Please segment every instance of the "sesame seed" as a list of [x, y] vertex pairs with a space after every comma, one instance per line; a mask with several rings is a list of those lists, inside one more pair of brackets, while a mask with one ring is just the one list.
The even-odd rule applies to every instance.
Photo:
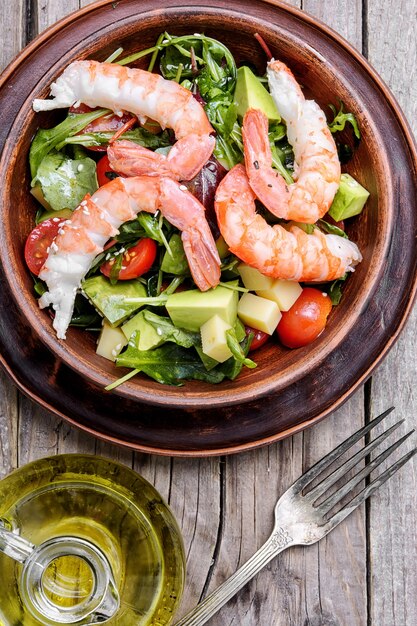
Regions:
[[181, 185], [180, 184], [179, 189], [183, 191], [187, 191], [187, 187], [185, 185]]
[[60, 220], [60, 218], [55, 217], [51, 219], [53, 220], [51, 221], [55, 222], [59, 222]]

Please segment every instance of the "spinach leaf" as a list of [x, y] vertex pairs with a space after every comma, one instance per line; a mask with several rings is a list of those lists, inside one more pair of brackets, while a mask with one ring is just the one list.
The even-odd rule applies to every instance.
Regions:
[[88, 157], [84, 157], [79, 159], [70, 159], [61, 152], [54, 151], [45, 156], [39, 164], [33, 183], [39, 182], [42, 188], [43, 195], [53, 210], [58, 211], [64, 209], [69, 209], [74, 210], [80, 203], [88, 192], [91, 194], [98, 189], [98, 185], [96, 175], [96, 166], [95, 161]]
[[165, 384], [180, 386], [184, 379], [193, 379], [202, 380], [211, 383], [220, 383], [225, 377], [223, 373], [215, 369], [209, 372], [205, 368], [196, 351], [192, 349], [187, 349], [172, 343], [165, 343], [161, 347], [146, 351], [141, 351], [136, 347], [138, 339], [135, 333], [129, 342], [128, 348], [116, 360], [116, 365], [135, 369], [143, 372], [158, 382]]
[[32, 179], [35, 177], [39, 166], [41, 162], [48, 153], [55, 148], [60, 149], [60, 145], [69, 137], [78, 133], [86, 127], [92, 121], [110, 112], [108, 109], [101, 109], [83, 114], [69, 114], [65, 120], [56, 126], [50, 129], [42, 129], [38, 130], [31, 144], [29, 155], [29, 161]]

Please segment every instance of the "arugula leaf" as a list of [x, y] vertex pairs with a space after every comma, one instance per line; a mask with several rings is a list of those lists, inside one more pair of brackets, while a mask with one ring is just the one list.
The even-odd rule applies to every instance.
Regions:
[[37, 172], [32, 184], [39, 182], [42, 188], [43, 195], [53, 210], [58, 211], [64, 209], [69, 209], [74, 210], [80, 203], [88, 192], [91, 194], [98, 189], [98, 185], [96, 175], [96, 162], [87, 156], [79, 159], [71, 159], [67, 157], [61, 152], [54, 151], [45, 156], [40, 163], [38, 167]]
[[169, 250], [166, 250], [161, 264], [161, 270], [166, 273], [175, 275], [184, 276], [190, 274], [189, 266], [180, 235], [174, 232], [169, 241]]
[[171, 341], [184, 348], [189, 348], [199, 345], [201, 341], [199, 332], [190, 331], [176, 327], [169, 318], [160, 316], [151, 311], [145, 310], [143, 312], [143, 316], [146, 321], [154, 327], [163, 342]]
[[340, 108], [338, 112], [333, 104], [328, 106], [332, 110], [334, 117], [333, 121], [328, 124], [329, 129], [333, 133], [344, 130], [346, 123], [350, 123], [353, 128], [354, 134], [357, 140], [360, 140], [361, 137], [360, 132], [356, 118], [353, 113], [344, 113], [344, 103], [340, 100]]
[[110, 112], [108, 109], [100, 109], [84, 114], [69, 114], [65, 120], [56, 126], [50, 129], [42, 129], [38, 130], [31, 144], [29, 155], [29, 161], [32, 179], [35, 177], [39, 166], [41, 162], [48, 153], [55, 148], [59, 149], [61, 144], [69, 137], [78, 133], [94, 120]]
[[211, 383], [219, 383], [226, 377], [222, 372], [215, 369], [208, 373], [196, 351], [185, 348], [172, 343], [165, 343], [161, 347], [146, 351], [141, 351], [136, 347], [138, 339], [136, 332], [129, 342], [128, 348], [116, 360], [116, 365], [135, 369], [143, 372], [158, 382], [171, 385], [181, 386], [184, 379], [193, 379], [202, 380]]
[[246, 358], [246, 355], [239, 342], [237, 338], [235, 330], [233, 328], [226, 331], [226, 338], [228, 347], [232, 353], [235, 360], [241, 363], [247, 367], [251, 369], [257, 367], [257, 364], [249, 358]]
[[74, 311], [71, 319], [70, 326], [85, 328], [89, 330], [95, 330], [99, 331], [102, 327], [102, 318], [96, 310], [82, 294], [77, 294], [74, 305]]
[[[222, 372], [226, 378], [233, 380], [239, 375], [243, 367], [243, 361], [239, 359], [232, 357], [223, 363], [218, 366], [217, 370]], [[246, 336], [244, 340], [240, 344], [243, 352], [246, 356], [248, 354], [249, 348], [253, 339], [253, 335], [251, 336]]]
[[328, 233], [331, 234], [337, 235], [344, 238], [349, 239], [348, 235], [341, 229], [333, 224], [331, 224], [326, 221], [322, 219], [319, 219], [317, 223], [318, 223], [320, 227]]
[[[161, 133], [156, 135], [140, 127], [123, 133], [123, 140], [129, 140], [144, 147], [155, 150], [156, 149], [171, 146], [171, 143], [169, 131], [166, 130]], [[68, 145], [77, 144], [86, 147], [97, 147], [107, 143], [113, 138], [114, 132], [94, 132], [77, 135], [67, 137], [63, 142], [64, 145]]]
[[342, 297], [342, 288], [348, 276], [347, 272], [343, 277], [332, 282], [328, 290], [328, 294], [332, 303], [334, 307], [339, 304]]

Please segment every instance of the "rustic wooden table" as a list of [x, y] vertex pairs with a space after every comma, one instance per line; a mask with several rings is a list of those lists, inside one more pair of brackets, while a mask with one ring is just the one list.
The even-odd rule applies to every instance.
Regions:
[[[0, 471], [2, 476], [35, 458], [67, 452], [92, 453], [114, 458], [134, 468], [152, 482], [170, 504], [183, 532], [187, 558], [187, 582], [180, 614], [184, 613], [223, 581], [251, 556], [267, 537], [271, 529], [275, 499], [308, 467], [348, 434], [393, 403], [397, 409], [394, 415], [404, 417], [409, 427], [417, 424], [416, 365], [417, 337], [415, 308], [402, 335], [374, 376], [336, 413], [311, 429], [270, 447], [230, 457], [191, 460], [143, 455], [109, 445], [88, 436], [43, 410], [26, 398], [0, 372]], [[367, 505], [362, 507], [318, 545], [306, 549], [295, 548], [278, 557], [209, 622], [214, 626], [308, 626], [417, 626], [417, 527], [416, 464], [415, 460], [390, 481]], [[301, 0], [292, 0], [293, 4], [316, 16], [342, 34], [368, 58], [396, 95], [412, 126], [417, 129], [417, 90], [413, 75], [417, 60], [417, 41], [416, 34], [417, 0]], [[0, 68], [4, 67], [20, 49], [38, 33], [68, 13], [88, 4], [90, 0], [0, 0]]]

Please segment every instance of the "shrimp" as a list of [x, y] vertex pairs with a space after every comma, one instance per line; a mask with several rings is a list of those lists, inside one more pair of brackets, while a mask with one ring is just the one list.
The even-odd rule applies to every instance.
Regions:
[[211, 135], [214, 131], [201, 104], [195, 99], [192, 93], [174, 81], [167, 80], [158, 75], [143, 70], [88, 60], [72, 62], [51, 86], [52, 100], [37, 99], [33, 100], [33, 110], [39, 111], [68, 107], [80, 101], [91, 107], [101, 106], [112, 110], [119, 115], [125, 110], [136, 115], [142, 124], [150, 117], [159, 123], [162, 128], [170, 128], [174, 130], [177, 141], [169, 158], [151, 151], [132, 142], [123, 141], [118, 153], [123, 149], [133, 154], [135, 166], [128, 171], [117, 170], [131, 176], [151, 174], [168, 176], [177, 180], [189, 180], [197, 174], [210, 157], [215, 145], [215, 139]]
[[107, 240], [116, 235], [121, 224], [134, 218], [141, 211], [155, 213], [158, 209], [170, 223], [182, 231], [182, 240], [192, 275], [197, 286], [203, 291], [216, 286], [220, 279], [220, 261], [216, 246], [205, 216], [204, 206], [189, 192], [175, 181], [168, 178], [140, 177], [116, 178], [100, 188], [92, 195], [85, 198], [74, 212], [71, 218], [63, 223], [50, 247], [48, 256], [38, 276], [47, 283], [48, 291], [38, 300], [41, 308], [51, 305], [56, 313], [53, 324], [59, 339], [65, 339], [67, 329], [71, 319], [77, 290], [97, 254], [101, 253]]
[[270, 226], [262, 216], [256, 213], [255, 195], [250, 185], [244, 166], [239, 164], [229, 171], [218, 187], [215, 200], [215, 209], [220, 230], [231, 251], [244, 262], [257, 269], [263, 274], [271, 277], [297, 281], [318, 282], [329, 281], [342, 277], [346, 272], [353, 271], [356, 264], [361, 261], [362, 257], [355, 243], [337, 235], [324, 234], [316, 228], [311, 235], [292, 225], [289, 230], [279, 225]]
[[272, 60], [268, 65], [267, 71], [271, 94], [279, 112], [286, 123], [288, 139], [294, 150], [295, 163], [294, 176], [295, 183], [287, 185], [284, 179], [272, 167], [272, 158], [268, 135], [268, 119], [261, 110], [250, 109], [245, 115], [242, 129], [245, 157], [245, 163], [251, 186], [260, 201], [277, 217], [307, 223], [314, 223], [324, 215], [329, 209], [340, 182], [341, 171], [335, 142], [327, 126], [325, 114], [315, 101], [305, 99], [299, 86], [290, 70], [280, 61]]

